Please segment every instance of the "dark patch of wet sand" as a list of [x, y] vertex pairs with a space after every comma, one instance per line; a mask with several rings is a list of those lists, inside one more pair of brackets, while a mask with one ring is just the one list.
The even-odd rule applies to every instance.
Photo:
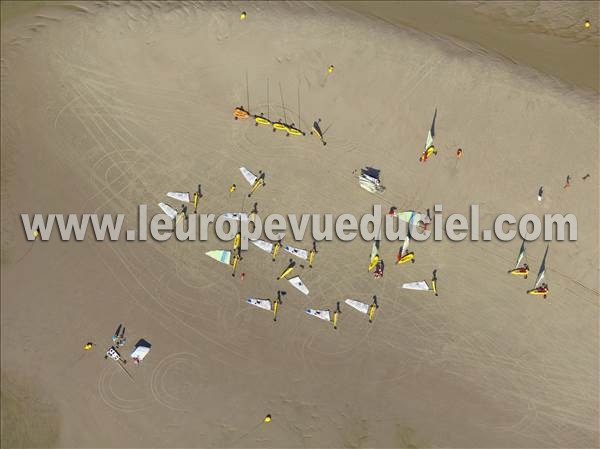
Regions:
[[[336, 8], [345, 8], [364, 15], [376, 17], [389, 23], [406, 26], [428, 34], [445, 36], [480, 45], [486, 51], [499, 54], [516, 64], [525, 65], [562, 80], [571, 85], [595, 91], [600, 91], [598, 32], [598, 2], [542, 2], [544, 10], [536, 15], [530, 11], [531, 6], [535, 11], [539, 2], [491, 2], [491, 6], [485, 2], [407, 1], [335, 1], [330, 4]], [[593, 24], [589, 30], [583, 29], [584, 18], [589, 18]]]

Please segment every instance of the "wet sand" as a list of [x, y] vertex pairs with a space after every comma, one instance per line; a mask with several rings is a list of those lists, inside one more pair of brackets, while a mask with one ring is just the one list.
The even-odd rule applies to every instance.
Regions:
[[[406, 26], [442, 39], [449, 37], [471, 45], [477, 45], [482, 51], [500, 54], [512, 63], [530, 67], [562, 80], [567, 84], [598, 92], [600, 88], [600, 48], [599, 41], [600, 7], [597, 2], [579, 1], [551, 2], [534, 1], [520, 2], [456, 2], [435, 0], [426, 2], [410, 1], [397, 2], [389, 1], [332, 1], [332, 7], [341, 7], [395, 24]], [[595, 25], [587, 29], [583, 26], [586, 19]]]

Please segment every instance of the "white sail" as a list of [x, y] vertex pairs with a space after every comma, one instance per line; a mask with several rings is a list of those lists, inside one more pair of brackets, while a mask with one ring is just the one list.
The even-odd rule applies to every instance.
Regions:
[[305, 313], [316, 317], [326, 321], [331, 321], [331, 317], [330, 312], [331, 311], [327, 310], [309, 309], [311, 308], [305, 310]]
[[272, 310], [272, 305], [271, 300], [267, 299], [248, 298], [247, 300], [246, 300], [248, 304], [267, 310]]
[[404, 241], [404, 243], [401, 250], [400, 256], [403, 257], [408, 253], [409, 239], [409, 237], [407, 236]]
[[369, 305], [365, 303], [352, 299], [347, 299], [346, 298], [345, 303], [362, 313], [367, 314], [369, 310]]
[[240, 167], [240, 171], [246, 180], [250, 185], [254, 185], [257, 179], [257, 176], [255, 175], [249, 170], [244, 167]]
[[190, 202], [190, 194], [187, 192], [167, 192], [167, 196], [183, 202]]
[[402, 288], [407, 289], [415, 290], [426, 291], [430, 290], [430, 288], [426, 281], [416, 281], [418, 282], [414, 282], [406, 283], [402, 284]]
[[538, 288], [541, 284], [545, 276], [545, 270], [546, 272], [545, 263], [549, 248], [548, 244], [540, 267], [536, 280], [535, 287], [533, 288]]
[[289, 253], [302, 259], [307, 260], [308, 256], [308, 252], [306, 250], [293, 247], [286, 245], [282, 248]]
[[361, 175], [359, 178], [359, 185], [364, 189], [374, 194], [377, 190], [377, 181], [365, 175]]
[[376, 238], [373, 242], [371, 254], [371, 261], [372, 261], [377, 257], [379, 256], [379, 250], [381, 239], [381, 233], [382, 231], [381, 226], [378, 229], [377, 237]]
[[250, 240], [250, 243], [254, 244], [256, 246], [266, 252], [271, 253], [273, 248], [273, 243], [258, 239], [256, 240]]
[[536, 279], [535, 287], [533, 288], [538, 288], [541, 284], [544, 279], [545, 275], [545, 270], [541, 270], [538, 274], [538, 276]]
[[425, 150], [429, 149], [432, 145], [433, 147], [433, 137], [430, 130], [429, 130], [426, 142]]
[[224, 212], [223, 217], [229, 220], [240, 220], [247, 221], [249, 216], [245, 213], [225, 213]]
[[231, 255], [231, 251], [225, 250], [212, 250], [214, 251], [209, 251], [205, 253], [208, 256], [215, 260], [224, 264], [230, 264]]
[[379, 254], [379, 240], [374, 240], [373, 242], [371, 254], [371, 261], [373, 261]]
[[519, 267], [523, 258], [524, 258], [525, 252], [525, 241], [523, 240], [520, 250], [515, 267], [515, 269]]
[[165, 203], [160, 202], [158, 205], [162, 209], [164, 213], [170, 217], [171, 219], [175, 219], [177, 217], [177, 213], [176, 209]]
[[401, 221], [403, 221], [412, 225], [416, 225], [424, 219], [425, 215], [414, 211], [403, 211], [399, 212], [396, 212], [396, 217]]
[[435, 122], [437, 114], [437, 108], [434, 113], [432, 124], [429, 130], [426, 142], [425, 150], [429, 149], [432, 145], [433, 146], [435, 134]]
[[295, 277], [288, 279], [288, 280], [293, 286], [304, 294], [306, 295], [310, 294], [308, 289], [302, 281], [299, 276], [295, 276]]

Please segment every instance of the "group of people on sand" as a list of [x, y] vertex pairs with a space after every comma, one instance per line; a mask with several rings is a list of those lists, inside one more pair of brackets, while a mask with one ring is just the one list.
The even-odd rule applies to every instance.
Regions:
[[[419, 158], [419, 162], [426, 162], [433, 156], [438, 154], [438, 151], [433, 144], [433, 125], [427, 147], [423, 152]], [[376, 278], [383, 278], [384, 268], [384, 262], [377, 257], [372, 261], [370, 269]], [[399, 252], [396, 258], [396, 264], [402, 264], [408, 262], [415, 262], [413, 252], [404, 251], [404, 247]], [[545, 282], [526, 292], [530, 294], [542, 295], [546, 297], [549, 291], [548, 284]], [[522, 276], [526, 279], [529, 272], [529, 266], [525, 263], [508, 272], [509, 273]], [[234, 110], [234, 117], [237, 119], [245, 119], [253, 116], [241, 106]], [[418, 226], [426, 231], [431, 222], [431, 218], [428, 210], [428, 214], [419, 221]], [[565, 189], [572, 186], [572, 179], [571, 175], [567, 175], [564, 187]], [[464, 153], [463, 149], [458, 147], [455, 154], [457, 160], [463, 157]], [[538, 194], [538, 201], [542, 201], [544, 193], [544, 188], [540, 187]], [[396, 215], [397, 211], [397, 207], [392, 207], [389, 212], [389, 215]], [[259, 116], [255, 116], [257, 123], [261, 123], [264, 118], [262, 114]], [[234, 183], [230, 188], [230, 194], [236, 191], [236, 187]], [[258, 178], [256, 187], [258, 187], [260, 182], [264, 183], [264, 178]], [[586, 180], [591, 176], [587, 173], [582, 179]], [[256, 213], [256, 202], [252, 212], [252, 216]], [[322, 139], [321, 133], [316, 134]], [[275, 123], [268, 122], [271, 124], [275, 127]], [[318, 123], [315, 121], [318, 131]], [[331, 73], [333, 67], [328, 71]]]

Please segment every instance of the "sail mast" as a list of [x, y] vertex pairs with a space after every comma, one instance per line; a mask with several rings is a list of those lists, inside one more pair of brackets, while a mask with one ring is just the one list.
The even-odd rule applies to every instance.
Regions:
[[282, 91], [281, 83], [279, 83], [280, 93], [282, 106], [284, 117], [284, 121], [287, 126], [287, 120], [285, 108]]
[[247, 101], [248, 113], [250, 110], [249, 91], [248, 73], [248, 70], [246, 70], [246, 78], [247, 96]]

